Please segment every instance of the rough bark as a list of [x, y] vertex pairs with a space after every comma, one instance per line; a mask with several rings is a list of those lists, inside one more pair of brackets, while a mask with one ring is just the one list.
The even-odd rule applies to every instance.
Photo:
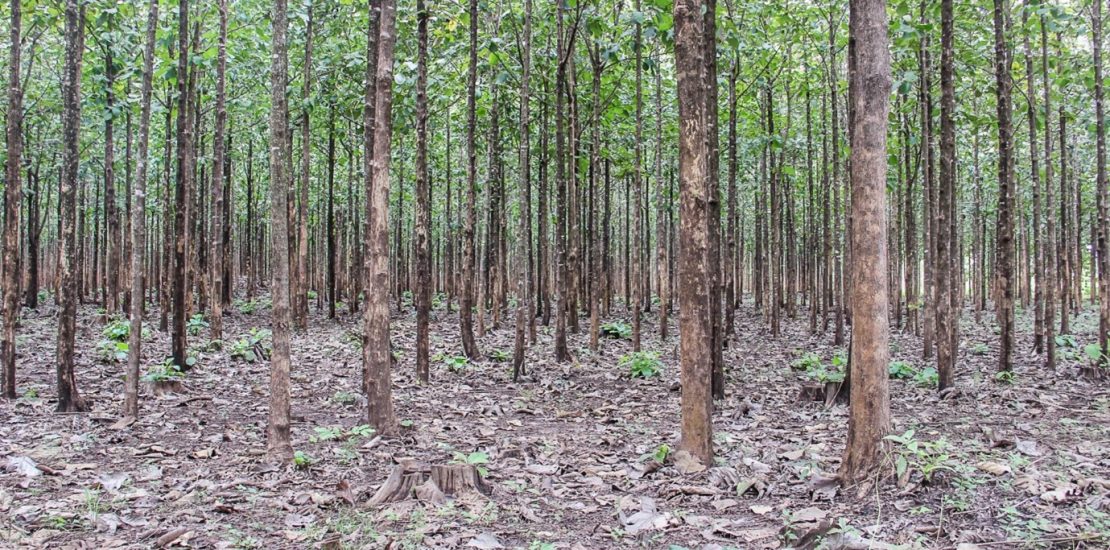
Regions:
[[998, 203], [996, 227], [996, 275], [997, 317], [1000, 336], [999, 369], [1007, 371], [1012, 368], [1014, 329], [1014, 278], [1013, 167], [1013, 150], [1011, 53], [1006, 39], [1009, 27], [1008, 16], [1008, 2], [1004, 0], [994, 0], [993, 18], [995, 51], [994, 57], [999, 135], [998, 156]]
[[467, 136], [466, 209], [463, 232], [462, 277], [462, 290], [460, 296], [460, 326], [463, 354], [474, 361], [481, 356], [474, 336], [473, 313], [475, 306], [475, 280], [476, 186], [477, 167], [476, 138], [476, 105], [478, 9], [476, 0], [469, 0], [469, 61], [467, 87]]
[[8, 95], [6, 126], [6, 141], [7, 153], [5, 171], [5, 182], [3, 242], [3, 272], [2, 279], [3, 293], [3, 326], [0, 335], [0, 361], [3, 371], [3, 396], [9, 399], [16, 399], [16, 355], [15, 334], [20, 310], [19, 293], [21, 270], [19, 264], [20, 240], [20, 210], [22, 190], [21, 168], [22, 160], [22, 119], [21, 52], [22, 7], [20, 0], [11, 0]]
[[219, 35], [217, 48], [215, 121], [214, 126], [214, 146], [212, 170], [212, 187], [211, 246], [209, 258], [212, 296], [211, 305], [210, 325], [211, 339], [222, 339], [224, 278], [224, 233], [225, 229], [224, 210], [227, 206], [224, 202], [224, 186], [226, 153], [225, 132], [227, 118], [225, 81], [226, 77], [227, 54], [226, 47], [227, 41], [228, 15], [227, 0], [218, 0], [219, 24]]
[[77, 242], [75, 231], [77, 213], [76, 196], [79, 162], [79, 140], [81, 115], [80, 77], [84, 46], [85, 10], [78, 0], [65, 0], [65, 62], [62, 78], [63, 102], [62, 169], [59, 193], [59, 238], [61, 249], [58, 258], [58, 303], [60, 311], [57, 338], [57, 373], [58, 412], [88, 411], [89, 405], [78, 392], [74, 368], [74, 353], [77, 305], [79, 300], [77, 285]]
[[675, 0], [673, 11], [679, 111], [680, 233], [678, 285], [680, 339], [679, 348], [682, 388], [681, 400], [682, 436], [680, 447], [707, 465], [713, 457], [711, 415], [713, 408], [711, 393], [713, 342], [711, 311], [711, 259], [709, 234], [710, 194], [716, 191], [710, 187], [709, 130], [705, 67], [705, 0]]
[[517, 294], [516, 328], [513, 359], [513, 380], [517, 381], [524, 372], [525, 336], [526, 325], [533, 316], [529, 287], [531, 262], [530, 215], [531, 210], [529, 189], [530, 161], [530, 142], [529, 138], [530, 114], [529, 110], [531, 57], [530, 53], [532, 28], [532, 0], [524, 0], [524, 15], [521, 51], [521, 72], [519, 129], [520, 141], [518, 151], [518, 186], [520, 204], [518, 217], [516, 290]]
[[421, 384], [429, 381], [429, 321], [431, 306], [431, 254], [429, 242], [429, 230], [431, 222], [431, 197], [427, 161], [427, 122], [428, 116], [427, 91], [428, 23], [428, 10], [424, 0], [417, 0], [417, 41], [418, 45], [416, 95], [416, 202], [414, 242], [416, 260], [417, 286], [414, 298], [416, 310], [416, 373]]
[[364, 390], [368, 404], [366, 421], [380, 433], [393, 433], [396, 428], [393, 410], [391, 388], [391, 353], [388, 297], [390, 288], [388, 203], [389, 199], [392, 122], [391, 117], [394, 49], [396, 39], [395, 26], [396, 0], [381, 0], [376, 73], [374, 79], [366, 79], [375, 85], [375, 119], [372, 170], [367, 187], [372, 208], [366, 213], [369, 220], [367, 236], [367, 298], [364, 319], [363, 365], [365, 386]]
[[291, 155], [287, 121], [288, 105], [286, 86], [288, 75], [288, 35], [287, 0], [274, 0], [271, 17], [272, 31], [271, 62], [271, 109], [269, 115], [270, 149], [270, 214], [272, 322], [272, 351], [270, 361], [270, 398], [267, 428], [267, 450], [272, 460], [287, 462], [294, 458], [290, 439], [291, 419], [290, 392], [290, 334], [291, 328], [290, 299], [290, 255], [288, 205], [291, 181], [290, 162]]
[[144, 299], [144, 264], [147, 239], [145, 212], [146, 189], [149, 167], [148, 161], [154, 48], [158, 23], [158, 0], [150, 0], [148, 11], [144, 45], [137, 167], [131, 218], [131, 240], [133, 244], [130, 275], [130, 320], [127, 374], [125, 383], [123, 417], [138, 418], [138, 399], [142, 338], [142, 323]]
[[958, 317], [952, 306], [952, 288], [950, 274], [956, 267], [957, 259], [951, 245], [951, 231], [954, 226], [950, 218], [953, 207], [956, 177], [955, 113], [953, 11], [953, 0], [941, 0], [941, 110], [940, 119], [941, 129], [939, 186], [938, 191], [938, 208], [934, 220], [937, 231], [936, 248], [938, 273], [936, 298], [937, 368], [939, 377], [938, 390], [943, 391], [954, 386], [954, 374]]
[[883, 440], [891, 428], [887, 366], [889, 358], [888, 291], [885, 211], [887, 162], [886, 137], [888, 122], [891, 70], [885, 0], [851, 0], [851, 40], [855, 42], [856, 62], [850, 77], [855, 79], [851, 140], [850, 174], [852, 190], [852, 219], [850, 236], [852, 253], [850, 295], [852, 309], [851, 380], [848, 440], [840, 472], [842, 481], [849, 484], [858, 483], [874, 471], [882, 458]]

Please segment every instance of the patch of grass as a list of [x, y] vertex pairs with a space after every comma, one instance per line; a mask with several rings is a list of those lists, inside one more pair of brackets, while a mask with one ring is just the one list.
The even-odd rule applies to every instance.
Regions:
[[601, 336], [614, 339], [630, 339], [632, 335], [632, 328], [626, 323], [619, 321], [614, 321], [612, 322], [608, 322], [601, 325], [599, 331]]

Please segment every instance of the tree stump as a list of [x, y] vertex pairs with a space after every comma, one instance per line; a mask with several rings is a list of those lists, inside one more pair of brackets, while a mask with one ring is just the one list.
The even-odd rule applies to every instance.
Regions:
[[475, 466], [468, 464], [429, 465], [413, 459], [401, 459], [388, 478], [370, 500], [369, 504], [374, 506], [407, 500], [414, 497], [418, 500], [438, 505], [447, 502], [447, 500], [469, 492], [476, 492], [488, 497], [492, 492], [492, 488], [486, 484]]

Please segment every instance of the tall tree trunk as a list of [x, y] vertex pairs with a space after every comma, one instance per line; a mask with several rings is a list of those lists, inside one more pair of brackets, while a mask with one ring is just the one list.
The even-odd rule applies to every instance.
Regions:
[[999, 193], [996, 229], [996, 249], [997, 263], [996, 276], [997, 314], [1000, 336], [999, 370], [1011, 371], [1012, 362], [1014, 331], [1014, 233], [1013, 212], [1014, 204], [1013, 151], [1011, 54], [1006, 39], [1009, 27], [1007, 0], [994, 0], [993, 12], [997, 108], [999, 133], [998, 184]]
[[937, 336], [938, 346], [937, 361], [939, 378], [938, 391], [944, 391], [954, 386], [954, 370], [956, 353], [958, 316], [952, 305], [954, 289], [950, 275], [957, 267], [958, 257], [951, 245], [954, 224], [952, 218], [956, 178], [955, 112], [953, 0], [941, 0], [941, 115], [940, 172], [938, 194], [938, 209], [934, 219], [937, 231], [936, 248], [938, 273], [937, 284]]
[[[1102, 42], [1102, 1], [1096, 1], [1093, 6], [1092, 15], [1092, 41], [1095, 77], [1096, 157], [1096, 208], [1098, 217], [1097, 228], [1097, 245], [1099, 300], [1100, 305], [1099, 342], [1102, 352], [1100, 359], [1100, 366], [1105, 367], [1108, 363], [1107, 357], [1110, 352], [1110, 192], [1108, 188], [1106, 165], [1105, 124], [1103, 97]], [[1063, 306], [1062, 316], [1067, 317], [1066, 306]]]
[[478, 11], [477, 0], [469, 0], [469, 61], [467, 87], [467, 137], [466, 210], [463, 233], [462, 276], [462, 291], [460, 297], [460, 327], [463, 352], [469, 359], [476, 360], [481, 356], [474, 337], [473, 318], [473, 310], [475, 306], [475, 280], [476, 188], [477, 155], [476, 150], [476, 104]]
[[189, 0], [180, 0], [178, 16], [178, 48], [177, 84], [176, 159], [177, 165], [174, 194], [174, 249], [172, 283], [173, 294], [172, 307], [173, 324], [172, 335], [172, 363], [183, 371], [189, 370], [186, 362], [187, 346], [186, 327], [187, 301], [192, 295], [187, 278], [187, 245], [189, 229], [188, 218], [188, 187], [191, 180], [191, 170], [188, 152], [192, 146], [192, 125], [188, 117], [190, 88], [188, 84], [190, 70], [188, 42]]
[[880, 464], [884, 439], [891, 427], [888, 380], [889, 340], [885, 200], [887, 161], [886, 137], [888, 120], [891, 73], [886, 6], [884, 0], [852, 0], [850, 11], [850, 38], [855, 44], [855, 63], [850, 75], [855, 81], [853, 92], [850, 173], [852, 188], [851, 272], [852, 338], [849, 367], [852, 379], [847, 446], [840, 470], [842, 482], [852, 484], [862, 481]]
[[2, 278], [3, 292], [3, 326], [0, 335], [0, 361], [3, 371], [3, 396], [9, 399], [16, 399], [16, 354], [15, 333], [20, 311], [19, 294], [21, 269], [19, 263], [20, 241], [20, 210], [22, 190], [21, 170], [22, 158], [22, 118], [21, 53], [22, 6], [20, 0], [11, 0], [11, 11], [8, 102], [6, 126], [6, 141], [7, 153], [5, 171], [5, 210], [3, 236], [3, 274]]
[[65, 0], [65, 64], [62, 77], [63, 111], [63, 146], [62, 175], [59, 193], [59, 240], [61, 249], [58, 258], [59, 287], [58, 304], [60, 309], [57, 340], [57, 376], [58, 412], [76, 412], [88, 410], [89, 405], [78, 392], [74, 368], [75, 360], [74, 353], [78, 297], [76, 268], [77, 244], [74, 232], [77, 213], [75, 197], [79, 165], [79, 142], [81, 115], [80, 77], [84, 46], [85, 10], [78, 0]]
[[[1045, 287], [1047, 282], [1045, 270], [1045, 250], [1041, 230], [1041, 188], [1037, 132], [1036, 99], [1033, 82], [1035, 77], [1033, 65], [1028, 16], [1031, 9], [1028, 0], [1024, 0], [1022, 10], [1024, 59], [1026, 72], [1026, 91], [1027, 119], [1029, 131], [1030, 174], [1032, 193], [1032, 212], [1034, 259], [1034, 340], [1033, 347], [1035, 353], [1041, 353], [1044, 348], [1046, 321]], [[1051, 162], [1046, 167], [1046, 185], [1050, 186]], [[1046, 133], [1050, 122], [1047, 117], [1045, 123]], [[1047, 155], [1051, 149], [1046, 149]]]
[[287, 463], [294, 457], [290, 439], [291, 419], [290, 392], [290, 333], [291, 329], [290, 300], [290, 255], [288, 205], [292, 176], [290, 172], [291, 156], [287, 117], [288, 107], [286, 88], [288, 75], [287, 14], [287, 0], [274, 0], [271, 17], [272, 26], [271, 75], [270, 87], [272, 104], [269, 119], [270, 141], [270, 227], [272, 282], [271, 286], [272, 304], [272, 352], [270, 370], [270, 399], [267, 429], [267, 448], [271, 459]]
[[679, 254], [679, 314], [680, 332], [679, 357], [683, 390], [681, 394], [682, 436], [680, 447], [707, 465], [712, 459], [712, 428], [713, 324], [710, 301], [712, 280], [709, 273], [712, 269], [709, 230], [711, 207], [709, 194], [717, 192], [711, 186], [708, 132], [710, 128], [705, 55], [706, 17], [713, 17], [704, 0], [676, 0], [673, 8], [679, 113], [680, 218], [681, 222]]
[[[127, 373], [124, 395], [123, 417], [138, 418], [139, 373], [141, 360], [143, 306], [144, 302], [144, 259], [147, 242], [145, 211], [146, 190], [149, 165], [148, 161], [154, 48], [158, 23], [158, 0], [150, 0], [144, 44], [137, 169], [131, 217], [131, 239], [133, 246], [131, 258], [130, 309], [130, 320]], [[227, 0], [221, 0], [222, 8]]]
[[427, 125], [428, 113], [427, 98], [428, 10], [424, 0], [417, 0], [417, 38], [418, 44], [416, 94], [416, 202], [414, 238], [417, 279], [417, 286], [414, 298], [417, 318], [416, 343], [416, 370], [419, 381], [425, 383], [429, 382], [429, 321], [431, 306], [431, 254], [429, 242], [429, 227], [431, 223], [431, 197], [427, 161]]
[[526, 324], [530, 324], [534, 318], [529, 288], [531, 261], [531, 232], [529, 179], [530, 173], [530, 110], [529, 112], [531, 58], [530, 53], [532, 29], [532, 0], [524, 0], [523, 31], [521, 49], [521, 68], [519, 131], [520, 138], [518, 153], [518, 191], [520, 196], [516, 258], [517, 264], [516, 289], [517, 297], [516, 326], [513, 361], [513, 378], [516, 382], [524, 372], [525, 338]]
[[212, 198], [210, 270], [212, 299], [211, 304], [210, 327], [212, 339], [222, 339], [223, 323], [224, 264], [225, 208], [231, 209], [224, 202], [224, 189], [226, 145], [225, 130], [227, 118], [225, 80], [227, 60], [227, 0], [218, 0], [219, 24], [219, 35], [217, 49], [215, 122], [214, 127], [214, 148], [212, 170]]
[[[638, 247], [641, 240], [642, 217], [641, 198], [643, 179], [642, 109], [643, 105], [642, 96], [642, 25], [637, 23], [634, 40], [635, 60], [635, 111], [636, 115], [635, 142], [635, 153], [633, 170], [634, 178], [632, 184], [632, 201], [634, 213], [631, 223], [632, 227], [631, 243], [637, 247], [636, 253], [632, 254], [631, 277], [632, 284], [631, 295], [632, 308], [630, 312], [632, 317], [632, 350], [638, 353], [641, 349], [641, 315], [642, 310], [641, 257]], [[640, 0], [635, 1], [635, 11], [640, 12]]]
[[[1048, 75], [1048, 46], [1047, 27], [1042, 14], [1041, 29], [1041, 73], [1043, 85], [1044, 113], [1044, 149], [1045, 171], [1044, 187], [1046, 192], [1044, 201], [1046, 229], [1042, 262], [1044, 279], [1037, 279], [1038, 292], [1044, 286], [1044, 326], [1046, 349], [1045, 364], [1050, 368], [1055, 368], [1056, 345], [1054, 331], [1056, 300], [1059, 286], [1057, 282], [1057, 260], [1058, 254], [1056, 234], [1056, 217], [1053, 213], [1055, 199], [1053, 182], [1054, 178], [1052, 157], [1053, 141], [1051, 126], [1052, 113], [1051, 106], [1051, 85]], [[1034, 131], [1035, 125], [1031, 123], [1030, 148], [1035, 151], [1036, 136]], [[1032, 61], [1027, 59], [1027, 66], [1032, 80]], [[1028, 91], [1031, 103], [1033, 102], [1032, 85]], [[1066, 306], [1062, 310], [1063, 316], [1067, 316]], [[1031, 110], [1030, 119], [1035, 115]], [[1033, 172], [1037, 174], [1038, 170], [1034, 168]]]
[[303, 329], [307, 327], [309, 281], [308, 276], [308, 207], [311, 163], [311, 140], [310, 109], [312, 88], [313, 10], [314, 2], [309, 2], [306, 6], [306, 31], [304, 58], [304, 78], [302, 92], [301, 129], [301, 165], [299, 195], [296, 216], [297, 224], [296, 270], [295, 281], [291, 288], [293, 300], [293, 319], [295, 327]]
[[556, 135], [555, 156], [557, 199], [557, 218], [555, 236], [556, 250], [555, 283], [556, 300], [555, 309], [556, 320], [555, 333], [555, 362], [567, 362], [570, 358], [567, 340], [568, 293], [570, 289], [568, 282], [570, 269], [568, 265], [568, 197], [566, 136], [565, 89], [567, 85], [567, 59], [573, 55], [573, 48], [568, 45], [565, 35], [565, 6], [560, 2], [556, 8], [557, 16], [556, 83], [555, 88], [556, 102], [555, 115]]
[[[660, 302], [658, 320], [660, 341], [666, 341], [668, 336], [670, 305], [669, 257], [667, 233], [668, 211], [666, 186], [663, 173], [663, 129], [662, 76], [660, 68], [655, 66], [655, 107], [656, 111], [654, 175], [655, 179], [656, 214], [656, 247], [657, 253], [656, 268]], [[730, 223], [729, 227], [730, 237], [730, 258], [734, 256], [735, 242], [732, 238], [735, 207], [735, 185], [734, 173], [730, 171]], [[727, 326], [731, 328], [732, 298], [734, 294], [729, 294], [728, 310], [730, 315]], [[730, 152], [734, 152], [734, 134], [730, 134]], [[608, 219], [608, 196], [606, 196], [606, 219]], [[609, 242], [607, 233], [603, 237], [605, 243]], [[606, 174], [608, 179], [608, 163], [606, 163]], [[730, 155], [730, 162], [736, 157]]]
[[366, 422], [383, 434], [393, 433], [396, 429], [392, 404], [391, 383], [391, 352], [388, 297], [390, 288], [388, 214], [390, 179], [389, 175], [392, 129], [391, 116], [394, 49], [396, 40], [395, 27], [395, 0], [381, 0], [376, 73], [375, 78], [366, 80], [375, 84], [375, 115], [372, 169], [367, 187], [372, 208], [366, 213], [369, 223], [366, 237], [367, 251], [368, 282], [363, 351], [364, 389], [368, 404]]
[[[106, 222], [105, 257], [105, 310], [114, 313], [119, 310], [120, 263], [120, 250], [121, 244], [120, 233], [119, 214], [116, 202], [115, 185], [115, 166], [114, 121], [115, 87], [116, 69], [113, 56], [113, 44], [107, 39], [104, 43], [105, 53], [105, 105], [104, 140], [105, 145], [104, 162], [104, 214]], [[112, 33], [114, 16], [108, 13], [106, 24], [108, 32]]]

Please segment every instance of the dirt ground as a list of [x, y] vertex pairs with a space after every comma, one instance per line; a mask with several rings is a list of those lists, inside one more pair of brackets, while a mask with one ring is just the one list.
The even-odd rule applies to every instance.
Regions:
[[[677, 331], [659, 342], [652, 312], [644, 323], [645, 349], [657, 352], [664, 366], [659, 376], [633, 380], [620, 359], [630, 351], [626, 339], [604, 339], [599, 355], [589, 353], [586, 333], [572, 335], [573, 365], [553, 363], [553, 329], [539, 326], [539, 341], [528, 353], [526, 380], [510, 382], [511, 321], [478, 340], [489, 361], [466, 364], [454, 360], [460, 349], [456, 316], [439, 309], [432, 316], [432, 383], [423, 387], [414, 381], [414, 316], [410, 311], [394, 320], [394, 400], [402, 435], [383, 439], [361, 426], [359, 318], [344, 313], [334, 322], [314, 310], [308, 331], [293, 336], [293, 437], [300, 465], [275, 468], [264, 461], [268, 363], [231, 359], [232, 343], [269, 324], [269, 308], [240, 304], [227, 315], [222, 351], [209, 345], [207, 328], [189, 338], [200, 359], [179, 393], [143, 396], [141, 418], [133, 426], [119, 426], [124, 362], [104, 362], [98, 349], [106, 322], [92, 306], [82, 307], [78, 323], [78, 378], [81, 392], [95, 403], [91, 414], [53, 413], [56, 311], [51, 304], [26, 313], [18, 341], [20, 399], [0, 405], [0, 548], [146, 548], [160, 546], [211, 548], [785, 548], [1107, 548], [1110, 544], [1110, 392], [1106, 383], [1076, 378], [1097, 324], [1097, 312], [1085, 309], [1072, 322], [1074, 337], [1061, 339], [1061, 367], [1045, 371], [1031, 351], [1030, 322], [1022, 316], [1014, 378], [995, 377], [997, 337], [986, 313], [980, 325], [966, 312], [958, 362], [958, 395], [941, 400], [922, 369], [920, 338], [896, 331], [892, 339], [893, 358], [905, 362], [907, 379], [891, 379], [894, 431], [887, 477], [865, 497], [838, 489], [834, 480], [846, 436], [846, 407], [797, 400], [808, 374], [797, 366], [819, 360], [826, 369], [845, 351], [831, 346], [831, 334], [809, 336], [806, 314], [785, 322], [783, 336], [773, 340], [759, 314], [746, 304], [737, 315], [737, 333], [726, 353], [728, 394], [714, 413], [716, 464], [702, 472], [666, 452], [678, 441]], [[472, 463], [484, 473], [493, 495], [465, 494], [440, 507], [413, 500], [380, 507], [366, 505], [399, 458], [415, 458], [430, 464]], [[168, 354], [168, 335], [151, 329], [144, 348], [147, 368]]]

